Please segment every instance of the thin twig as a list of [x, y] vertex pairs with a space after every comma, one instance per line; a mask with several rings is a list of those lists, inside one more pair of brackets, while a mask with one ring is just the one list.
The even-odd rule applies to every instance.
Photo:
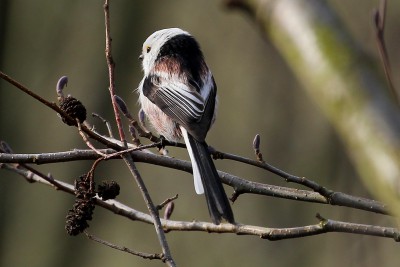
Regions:
[[96, 242], [114, 249], [129, 253], [133, 255], [138, 256], [145, 259], [151, 259], [149, 260], [158, 259], [164, 261], [165, 261], [164, 256], [162, 253], [155, 253], [153, 254], [136, 251], [135, 251], [123, 246], [119, 246], [99, 238], [85, 231], [86, 232], [84, 232], [87, 238]]
[[[307, 187], [318, 193], [325, 198], [327, 204], [350, 207], [363, 210], [377, 212], [383, 214], [389, 214], [387, 206], [377, 201], [349, 195], [341, 192], [337, 192], [326, 188], [313, 181], [306, 178], [290, 174], [270, 164], [256, 160], [252, 160], [244, 157], [218, 151], [214, 151], [213, 156], [217, 158], [233, 160], [255, 166], [271, 172], [283, 178], [288, 182], [299, 184]], [[268, 194], [270, 186], [265, 187], [263, 184], [252, 183], [253, 189], [248, 188], [246, 184], [248, 180], [239, 186], [235, 183], [231, 184], [235, 191], [233, 198], [236, 199], [240, 194], [249, 192], [248, 190], [256, 194]], [[305, 199], [303, 193], [308, 191], [298, 190], [298, 199], [302, 199], [306, 201], [310, 195], [308, 195]], [[279, 195], [272, 195], [276, 197], [289, 198], [293, 197], [292, 193], [286, 194], [284, 193]]]
[[76, 122], [78, 126], [78, 131], [86, 145], [98, 154], [103, 157], [105, 157], [108, 155], [104, 154], [93, 146], [90, 141], [86, 136], [84, 132], [82, 130], [82, 125], [77, 119]]
[[119, 133], [121, 142], [126, 144], [126, 140], [121, 121], [120, 116], [116, 102], [114, 96], [116, 95], [115, 90], [115, 80], [114, 76], [115, 70], [115, 63], [112, 56], [112, 45], [111, 47], [112, 40], [110, 34], [110, 25], [109, 4], [109, 0], [105, 0], [104, 6], [105, 22], [105, 36], [106, 42], [105, 40], [106, 46], [105, 51], [107, 64], [108, 68], [109, 78], [109, 90], [111, 98], [111, 102], [113, 107], [115, 117]]
[[279, 176], [283, 178], [288, 182], [299, 184], [309, 188], [316, 192], [317, 192], [329, 199], [329, 197], [335, 192], [329, 190], [315, 182], [306, 178], [290, 174], [272, 165], [265, 162], [266, 161], [254, 160], [229, 153], [213, 150], [213, 155], [215, 159], [225, 159], [240, 162], [247, 164], [264, 169]]
[[391, 66], [385, 42], [384, 36], [386, 17], [386, 12], [387, 0], [381, 0], [380, 3], [379, 9], [374, 10], [373, 15], [374, 24], [377, 44], [380, 57], [388, 84], [390, 90], [398, 105], [400, 105], [400, 96], [393, 83]]
[[153, 223], [160, 243], [162, 248], [163, 253], [165, 256], [165, 262], [170, 266], [177, 266], [173, 259], [170, 251], [168, 243], [166, 239], [165, 233], [161, 224], [159, 213], [153, 202], [140, 174], [137, 169], [131, 156], [131, 154], [123, 154], [122, 157], [127, 165], [139, 188], [142, 194], [147, 206], [150, 213], [153, 219]]
[[[48, 107], [60, 114], [62, 117], [73, 125], [76, 125], [76, 121], [58, 106], [54, 102], [50, 102], [43, 98], [9, 76], [4, 73], [0, 71], [0, 78], [15, 86], [17, 88], [23, 92], [31, 96]], [[80, 129], [90, 137], [96, 140], [110, 148], [117, 150], [122, 150], [121, 146], [115, 142], [110, 141], [110, 139], [103, 136], [99, 134], [91, 129], [89, 129], [86, 125], [82, 124]]]
[[74, 119], [73, 119], [67, 114], [60, 109], [55, 103], [51, 103], [38, 95], [20, 83], [13, 79], [11, 77], [0, 71], [0, 78], [1, 78], [6, 81], [13, 85], [25, 93], [29, 95], [40, 102], [59, 113], [66, 117], [66, 119], [70, 121], [70, 122], [74, 122]]
[[101, 120], [106, 126], [108, 131], [109, 137], [114, 138], [112, 131], [111, 125], [110, 125], [109, 121], [103, 118], [103, 117], [96, 113], [92, 113], [92, 116]]
[[156, 206], [157, 210], [161, 210], [162, 209], [168, 204], [174, 200], [176, 200], [178, 198], [178, 194], [176, 194], [176, 195], [170, 198], [168, 198], [158, 205]]
[[134, 147], [130, 148], [120, 151], [110, 154], [104, 156], [104, 159], [107, 159], [116, 158], [124, 154], [130, 153], [136, 151], [144, 150], [150, 148], [158, 147], [161, 144], [157, 143], [153, 143], [153, 144], [138, 146], [140, 147]]

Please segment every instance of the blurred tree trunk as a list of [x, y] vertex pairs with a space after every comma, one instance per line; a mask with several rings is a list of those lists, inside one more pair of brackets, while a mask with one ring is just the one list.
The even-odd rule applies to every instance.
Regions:
[[[400, 115], [399, 108], [389, 96], [385, 81], [381, 79], [380, 75], [374, 63], [361, 49], [352, 38], [333, 10], [325, 1], [313, 0], [232, 0], [227, 2], [227, 6], [242, 9], [254, 19], [283, 57], [305, 89], [329, 119], [338, 132], [360, 175], [372, 194], [389, 205], [390, 209], [396, 217], [400, 219], [400, 141]], [[336, 177], [342, 179], [351, 179], [351, 177]]]

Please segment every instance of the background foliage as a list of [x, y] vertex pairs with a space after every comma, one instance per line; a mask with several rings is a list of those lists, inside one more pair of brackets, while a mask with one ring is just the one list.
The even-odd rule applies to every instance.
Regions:
[[[218, 121], [208, 136], [208, 143], [220, 150], [252, 157], [251, 141], [257, 132], [262, 138], [261, 146], [265, 160], [289, 172], [308, 177], [335, 190], [370, 198], [357, 175], [336, 134], [316, 106], [304, 92], [274, 48], [260, 36], [258, 28], [239, 12], [231, 12], [224, 8], [222, 1], [113, 1], [111, 7], [113, 54], [116, 64], [117, 93], [127, 101], [132, 109], [137, 109], [137, 95], [133, 93], [142, 76], [138, 58], [143, 40], [158, 28], [180, 27], [192, 33], [200, 43], [218, 84], [220, 105]], [[59, 76], [68, 75], [69, 83], [65, 93], [70, 93], [82, 101], [90, 112], [96, 112], [111, 120], [113, 116], [107, 89], [108, 81], [104, 50], [104, 18], [101, 1], [55, 1], [43, 0], [31, 1], [0, 1], [0, 69], [48, 99], [56, 100], [55, 85]], [[82, 237], [70, 238], [64, 230], [65, 216], [74, 198], [39, 185], [31, 185], [10, 172], [0, 172], [0, 266], [165, 266], [159, 261], [148, 261], [101, 246]], [[182, 266], [315, 266], [319, 265], [328, 266], [398, 266], [397, 245], [391, 239], [336, 234], [274, 242], [243, 236], [172, 232], [167, 236], [176, 261]], [[55, 113], [0, 80], [0, 139], [8, 142], [17, 153], [28, 153], [61, 151], [85, 146], [75, 128], [63, 125]], [[246, 195], [240, 197], [233, 207], [237, 221], [273, 227], [287, 227], [315, 223], [314, 215], [318, 212], [328, 218], [389, 226], [393, 224], [389, 218], [343, 208], [301, 203], [285, 200]], [[178, 192], [179, 196], [173, 218], [182, 219], [194, 218], [208, 220], [207, 209], [203, 198], [194, 194], [191, 175], [150, 165], [138, 164], [155, 202], [160, 202]], [[153, 227], [129, 221], [97, 208], [89, 230], [107, 240], [136, 249], [152, 252], [158, 246]], [[363, 48], [378, 60], [371, 20], [371, 10], [378, 5], [377, 1], [332, 1], [332, 4]], [[115, 161], [102, 164], [97, 172], [97, 179], [114, 178], [121, 184], [122, 190], [119, 200], [145, 211], [143, 202], [123, 162]], [[400, 42], [400, 3], [389, 1], [386, 37], [394, 74], [399, 72], [399, 62], [396, 48]], [[216, 161], [218, 168], [255, 181], [278, 184], [283, 182], [271, 174], [237, 163]], [[90, 168], [90, 162], [76, 162], [38, 167], [46, 173], [50, 172], [57, 178], [70, 182]], [[170, 149], [171, 155], [187, 159], [186, 150]], [[104, 127], [99, 121], [88, 119], [100, 129]], [[394, 75], [395, 84], [400, 84], [399, 76]]]

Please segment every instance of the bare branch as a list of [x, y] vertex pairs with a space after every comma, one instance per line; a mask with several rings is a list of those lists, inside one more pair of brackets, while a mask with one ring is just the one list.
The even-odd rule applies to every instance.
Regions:
[[106, 125], [108, 132], [109, 137], [114, 138], [112, 131], [111, 125], [110, 125], [109, 121], [103, 118], [103, 117], [96, 113], [92, 113], [92, 116], [99, 119]]
[[77, 119], [78, 131], [86, 145], [98, 154], [103, 157], [106, 157], [106, 155], [102, 153], [102, 152], [98, 150], [92, 145], [90, 141], [82, 130], [82, 126]]
[[168, 243], [166, 239], [165, 233], [160, 221], [159, 213], [152, 200], [143, 180], [135, 165], [131, 155], [129, 154], [123, 154], [122, 157], [129, 169], [142, 194], [150, 214], [153, 219], [153, 223], [165, 258], [165, 262], [170, 266], [176, 266], [171, 254]]
[[178, 198], [178, 194], [176, 194], [176, 195], [170, 198], [168, 198], [164, 201], [155, 207], [159, 210], [163, 209], [163, 208], [174, 200], [176, 200]]
[[111, 98], [111, 102], [113, 107], [115, 117], [119, 133], [121, 142], [126, 143], [125, 134], [124, 134], [118, 109], [114, 96], [116, 95], [115, 90], [115, 63], [112, 56], [112, 45], [111, 47], [112, 40], [110, 34], [110, 25], [109, 4], [109, 0], [105, 0], [104, 6], [105, 22], [105, 28], [106, 46], [105, 51], [107, 64], [108, 68], [109, 78], [109, 90]]
[[[77, 125], [75, 120], [54, 103], [48, 101], [35, 93], [9, 76], [4, 73], [0, 71], [0, 77], [22, 91], [45, 105], [55, 111], [63, 117], [66, 121], [72, 125]], [[81, 130], [87, 134], [90, 137], [96, 140], [110, 148], [117, 150], [122, 150], [121, 145], [114, 140], [110, 140], [110, 138], [107, 138], [90, 129], [85, 125], [81, 125]]]
[[161, 253], [162, 254], [155, 253], [153, 254], [136, 251], [130, 249], [126, 247], [116, 245], [109, 242], [101, 239], [85, 231], [84, 233], [89, 239], [104, 245], [112, 248], [118, 250], [129, 253], [133, 255], [138, 256], [142, 258], [151, 260], [155, 259], [159, 259], [160, 260], [165, 261], [164, 255]]
[[[255, 226], [251, 225], [222, 223], [219, 226], [208, 222], [194, 221], [190, 222], [186, 221], [161, 220], [162, 227], [166, 231], [198, 231], [210, 233], [232, 233], [238, 235], [250, 235], [273, 241], [278, 240], [289, 239], [322, 234], [330, 232], [339, 232], [353, 234], [360, 234], [394, 239], [396, 241], [400, 241], [400, 230], [395, 228], [352, 223], [326, 219], [319, 215], [317, 215], [319, 222], [318, 224], [287, 228], [272, 228]], [[153, 224], [153, 220], [151, 216], [131, 208], [115, 200], [104, 201], [96, 197], [96, 205], [100, 206], [119, 215], [135, 221], [140, 221], [149, 224]], [[52, 185], [37, 175], [21, 169], [17, 169], [7, 164], [3, 164], [6, 169], [17, 173], [24, 177], [30, 176], [30, 179], [43, 184]], [[74, 195], [74, 187], [67, 183], [55, 180], [59, 186], [55, 189]]]
[[[240, 194], [249, 193], [301, 201], [342, 206], [383, 214], [389, 214], [387, 206], [377, 201], [349, 195], [344, 193], [326, 189], [320, 191], [329, 192], [327, 197], [318, 192], [291, 188], [267, 184], [253, 182], [222, 171], [218, 171], [222, 181], [235, 189], [236, 194]], [[40, 164], [72, 161], [81, 160], [94, 160], [100, 157], [98, 154], [90, 150], [75, 150], [66, 152], [35, 154], [12, 154], [0, 153], [0, 162], [7, 163], [29, 163]], [[190, 162], [174, 158], [161, 156], [143, 151], [134, 151], [130, 154], [135, 162], [142, 162], [175, 169], [191, 173], [192, 167]], [[284, 178], [292, 179], [291, 175], [271, 165], [248, 159], [227, 153], [218, 152], [225, 159], [237, 160], [237, 161], [263, 168]], [[304, 184], [311, 184], [315, 183], [303, 177], [292, 176], [295, 178], [290, 182]], [[111, 156], [116, 151], [109, 149], [99, 150]], [[321, 187], [316, 184], [316, 188]], [[141, 147], [135, 149], [140, 150]]]

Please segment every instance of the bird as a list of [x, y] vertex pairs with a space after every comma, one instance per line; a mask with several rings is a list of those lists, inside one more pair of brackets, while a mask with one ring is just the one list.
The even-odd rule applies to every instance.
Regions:
[[217, 86], [210, 70], [206, 63], [199, 44], [191, 34], [179, 28], [168, 28], [156, 31], [147, 38], [143, 44], [139, 58], [142, 62], [142, 67], [144, 75], [138, 87], [139, 101], [141, 108], [155, 131], [169, 141], [178, 141], [184, 139], [192, 165], [195, 190], [197, 194], [205, 194], [208, 209], [212, 222], [217, 225], [222, 222], [235, 223], [234, 216], [230, 204], [211, 156], [205, 138], [210, 128], [215, 121], [218, 104], [217, 93]]

